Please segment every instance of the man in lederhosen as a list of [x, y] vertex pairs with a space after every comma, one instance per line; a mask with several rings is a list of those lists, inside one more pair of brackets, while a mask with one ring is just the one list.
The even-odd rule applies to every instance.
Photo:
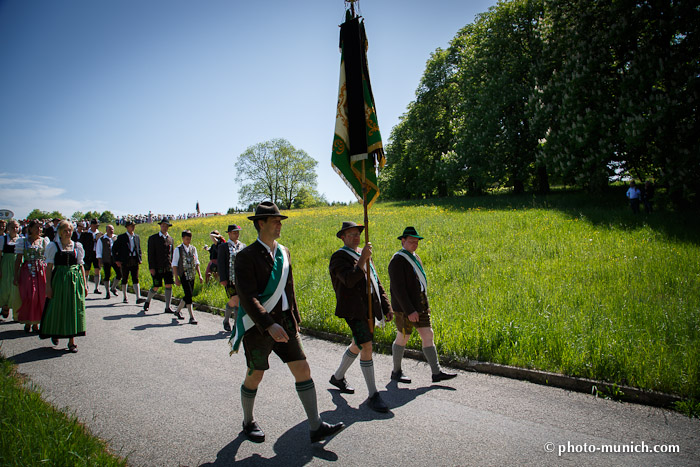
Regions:
[[174, 282], [173, 274], [171, 265], [174, 246], [173, 238], [169, 235], [168, 230], [172, 225], [168, 218], [162, 218], [160, 222], [160, 232], [150, 236], [148, 240], [148, 255], [149, 271], [153, 280], [153, 286], [149, 291], [143, 307], [144, 311], [148, 311], [152, 298], [162, 285], [165, 289], [165, 313], [174, 313], [170, 306], [172, 295], [172, 286]]
[[[103, 278], [106, 292], [106, 299], [110, 299], [110, 292], [116, 295], [116, 284], [121, 278], [121, 270], [113, 261], [113, 255], [112, 251], [114, 242], [116, 238], [114, 235], [114, 228], [111, 224], [106, 227], [105, 234], [97, 240], [96, 253], [100, 267], [103, 270], [104, 274]], [[110, 289], [110, 281], [112, 268], [115, 270], [115, 279], [112, 283]]]
[[225, 310], [225, 315], [223, 323], [223, 328], [227, 331], [231, 331], [230, 318], [233, 314], [234, 323], [236, 319], [239, 301], [235, 286], [235, 281], [234, 266], [237, 253], [247, 246], [238, 240], [239, 238], [241, 227], [237, 225], [233, 224], [228, 226], [228, 232], [229, 240], [219, 245], [218, 250], [217, 266], [221, 285], [225, 288], [228, 299]]
[[344, 222], [336, 235], [345, 244], [330, 257], [329, 271], [336, 298], [335, 316], [346, 319], [352, 334], [352, 341], [343, 354], [340, 365], [330, 379], [330, 383], [339, 388], [342, 393], [354, 394], [354, 388], [350, 387], [345, 378], [345, 374], [359, 354], [361, 368], [368, 390], [368, 405], [372, 410], [384, 413], [390, 410], [380, 396], [376, 386], [372, 352], [373, 330], [369, 320], [369, 305], [367, 287], [367, 268], [370, 268], [372, 307], [372, 320], [385, 318], [387, 322], [392, 319], [393, 313], [388, 299], [371, 261], [372, 245], [368, 241], [360, 251], [359, 245], [364, 227], [353, 222]]
[[88, 279], [91, 268], [94, 270], [94, 275], [95, 287], [93, 293], [100, 293], [99, 286], [101, 273], [99, 263], [96, 252], [97, 241], [101, 233], [98, 228], [100, 223], [94, 217], [90, 222], [90, 226], [88, 230], [82, 232], [79, 238], [79, 242], [81, 243], [85, 251], [84, 266], [86, 277]]
[[127, 220], [125, 226], [127, 231], [119, 235], [115, 241], [112, 249], [115, 262], [121, 271], [123, 298], [123, 303], [128, 303], [127, 295], [129, 274], [131, 276], [135, 295], [136, 293], [137, 304], [140, 297], [139, 275], [139, 266], [142, 261], [142, 254], [139, 237], [135, 232], [135, 223], [131, 220]]
[[287, 364], [295, 379], [295, 388], [308, 418], [311, 442], [320, 441], [344, 428], [343, 422], [332, 425], [322, 421], [318, 413], [316, 392], [299, 334], [300, 315], [296, 300], [289, 251], [275, 240], [281, 236], [282, 220], [288, 218], [281, 215], [277, 206], [271, 202], [264, 202], [256, 207], [255, 215], [250, 217], [258, 233], [258, 239], [237, 254], [235, 264], [236, 289], [240, 298], [239, 310], [235, 328], [230, 340], [233, 353], [237, 351], [242, 340], [248, 369], [241, 390], [241, 400], [243, 411], [243, 432], [252, 442], [263, 442], [266, 437], [254, 418], [253, 411], [256, 394], [265, 372], [269, 367], [268, 357], [273, 351]]
[[401, 364], [405, 348], [414, 328], [418, 331], [422, 344], [423, 353], [431, 368], [433, 382], [438, 382], [455, 378], [456, 374], [443, 372], [440, 366], [437, 351], [434, 344], [434, 334], [431, 326], [429, 305], [427, 295], [427, 279], [420, 257], [415, 253], [419, 243], [424, 237], [419, 235], [414, 227], [406, 227], [403, 233], [397, 238], [401, 241], [402, 249], [393, 255], [388, 267], [390, 282], [391, 303], [396, 315], [397, 336], [392, 346], [392, 354], [394, 367], [390, 378], [395, 381], [408, 384], [412, 381], [402, 372]]

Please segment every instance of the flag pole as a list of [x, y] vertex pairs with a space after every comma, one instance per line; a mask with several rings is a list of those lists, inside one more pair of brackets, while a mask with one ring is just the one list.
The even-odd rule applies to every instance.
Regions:
[[[366, 198], [368, 190], [366, 179], [365, 164], [366, 159], [362, 159], [362, 169], [363, 179], [362, 183], [363, 189], [363, 199], [365, 234], [365, 244], [369, 244], [369, 224], [367, 202]], [[371, 256], [367, 263], [366, 275], [368, 302], [368, 316], [370, 332], [374, 333], [374, 318], [372, 308], [371, 281]]]

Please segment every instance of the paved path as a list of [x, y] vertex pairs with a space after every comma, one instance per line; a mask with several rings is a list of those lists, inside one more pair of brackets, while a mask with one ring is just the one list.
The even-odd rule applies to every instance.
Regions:
[[[457, 379], [433, 386], [426, 363], [405, 359], [404, 371], [413, 378], [413, 385], [390, 384], [391, 356], [375, 355], [377, 385], [392, 411], [378, 415], [365, 406], [366, 389], [357, 361], [346, 375], [357, 391], [354, 395], [341, 395], [327, 383], [345, 347], [305, 336], [304, 343], [314, 378], [322, 417], [331, 422], [344, 421], [348, 428], [325, 443], [310, 445], [305, 417], [288, 370], [274, 355], [256, 399], [256, 417], [268, 437], [264, 444], [249, 443], [242, 435], [239, 390], [245, 371], [243, 354], [230, 356], [220, 317], [196, 311], [197, 327], [163, 314], [163, 302], [154, 301], [146, 314], [133, 304], [121, 304], [121, 297], [107, 300], [91, 293], [87, 300], [87, 337], [77, 338], [78, 354], [65, 352], [65, 339], [56, 350], [49, 341], [24, 333], [21, 324], [0, 322], [0, 352], [18, 365], [42, 391], [45, 400], [73, 412], [97, 435], [109, 441], [114, 451], [127, 458], [133, 466], [224, 465], [400, 465], [675, 465], [700, 465], [700, 422], [666, 410], [604, 400], [583, 394], [483, 374], [460, 372]], [[676, 445], [681, 452], [673, 454], [580, 452], [584, 449], [603, 449], [605, 444], [617, 449]], [[558, 455], [559, 449], [579, 450]]]

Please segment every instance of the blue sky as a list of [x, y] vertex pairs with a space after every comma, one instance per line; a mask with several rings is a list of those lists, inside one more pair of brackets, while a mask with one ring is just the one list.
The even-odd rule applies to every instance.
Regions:
[[[343, 0], [268, 1], [195, 0], [0, 0], [0, 208], [11, 209], [21, 219], [34, 208], [71, 215], [75, 211], [109, 210], [116, 214], [162, 213], [175, 214], [193, 212], [198, 201], [203, 212], [223, 212], [239, 204], [234, 160], [251, 145], [282, 137], [317, 160], [318, 189], [330, 201], [351, 201], [355, 198], [331, 168], [330, 161], [339, 73], [338, 26], [344, 18]], [[412, 100], [430, 54], [438, 47], [446, 48], [459, 29], [498, 2], [482, 0], [435, 0], [431, 2], [384, 0], [361, 0], [359, 6], [369, 38], [368, 59], [382, 137], [387, 144], [391, 130]]]

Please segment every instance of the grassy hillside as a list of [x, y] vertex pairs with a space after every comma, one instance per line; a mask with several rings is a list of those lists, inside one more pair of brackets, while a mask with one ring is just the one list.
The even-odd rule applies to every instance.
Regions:
[[[498, 195], [482, 197], [377, 204], [370, 210], [370, 234], [380, 279], [389, 291], [387, 266], [392, 254], [401, 246], [396, 238], [406, 225], [413, 225], [424, 238], [417, 250], [426, 267], [437, 348], [441, 354], [545, 370], [700, 398], [700, 220], [667, 212], [633, 216], [624, 202], [624, 192], [616, 192], [605, 198], [592, 198], [582, 193], [557, 193], [543, 197]], [[335, 299], [327, 270], [330, 256], [342, 243], [334, 236], [344, 219], [362, 223], [361, 205], [290, 211], [283, 225], [281, 242], [290, 248], [298, 300], [305, 326], [349, 336], [346, 324], [334, 316]], [[209, 258], [203, 247], [212, 228], [224, 232], [229, 222], [243, 225], [241, 240], [249, 245], [257, 235], [244, 214], [175, 222], [170, 233], [179, 241], [181, 229], [190, 228], [204, 267]], [[195, 300], [223, 308], [226, 299], [219, 285], [197, 286]], [[377, 340], [390, 344], [396, 332], [393, 324], [377, 332]], [[158, 226], [137, 226], [145, 249], [147, 238]], [[146, 263], [140, 270], [144, 289], [152, 284]], [[419, 348], [421, 343], [415, 333], [408, 346]], [[175, 296], [183, 296], [178, 286]]]

